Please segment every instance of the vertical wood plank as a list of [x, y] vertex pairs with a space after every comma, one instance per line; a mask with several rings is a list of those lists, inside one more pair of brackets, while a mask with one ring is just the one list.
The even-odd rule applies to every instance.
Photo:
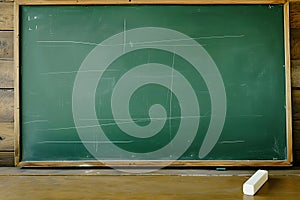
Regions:
[[291, 77], [290, 56], [290, 35], [289, 16], [289, 4], [288, 2], [284, 4], [284, 29], [285, 49], [285, 70], [286, 88], [285, 86], [286, 94], [286, 131], [287, 137], [286, 135], [287, 143], [287, 160], [290, 162], [294, 161], [293, 160], [293, 151], [292, 124], [292, 117], [291, 110], [292, 112], [291, 93]]
[[0, 2], [0, 30], [13, 30], [13, 19], [14, 21], [13, 12], [13, 2]]
[[20, 90], [19, 85], [20, 87], [19, 80], [19, 51], [20, 47], [19, 42], [20, 37], [19, 36], [19, 11], [20, 13], [18, 2], [17, 2], [14, 7], [15, 20], [14, 25], [14, 57], [15, 61], [14, 70], [14, 109], [14, 139], [15, 137], [14, 144], [14, 164], [17, 165], [19, 164], [21, 156], [21, 152], [20, 148], [21, 144], [20, 139], [21, 135], [20, 128]]
[[0, 151], [14, 151], [14, 137], [13, 133], [14, 125], [13, 123], [0, 123]]
[[295, 120], [294, 122], [293, 120], [293, 124], [294, 138], [293, 136], [294, 142], [294, 150], [299, 150], [300, 152], [300, 120]]
[[298, 60], [291, 60], [292, 77], [292, 87], [296, 87], [300, 88], [300, 59]]
[[300, 87], [300, 31], [300, 1], [298, 2], [294, 2], [290, 3], [290, 24], [291, 30], [290, 28], [291, 40], [291, 52], [292, 80], [292, 86], [297, 88], [292, 91], [293, 102], [292, 104], [293, 124], [293, 140], [294, 146], [293, 144], [294, 152], [293, 150], [294, 156], [294, 165], [296, 166], [300, 166], [300, 91], [298, 87]]
[[[13, 99], [13, 95], [14, 93], [12, 89], [8, 90], [3, 90], [2, 88], [14, 88], [13, 79], [13, 40], [13, 22], [14, 18], [13, 11], [13, 0], [5, 0], [0, 3], [0, 89], [0, 140], [0, 151], [5, 151], [0, 153], [0, 166], [7, 166], [9, 167], [14, 166], [14, 139], [13, 128], [14, 130], [13, 122], [14, 118], [13, 113]], [[10, 122], [8, 123], [2, 123], [4, 122]]]
[[[300, 59], [300, 28], [296, 28], [298, 29], [291, 29], [290, 33], [291, 35], [291, 59], [295, 60]], [[300, 10], [299, 11], [300, 13]]]
[[4, 61], [0, 60], [0, 88], [14, 88], [13, 73], [14, 75], [13, 68], [13, 61]]
[[295, 3], [297, 2], [290, 3], [290, 24], [291, 28], [300, 28], [300, 0], [299, 2]]
[[0, 152], [0, 166], [5, 167], [10, 167], [14, 166], [14, 152]]
[[[13, 60], [13, 31], [0, 31], [0, 60]], [[1, 12], [1, 7], [0, 10]], [[0, 4], [1, 6], [1, 2]]]
[[293, 107], [292, 112], [293, 116], [293, 120], [300, 120], [300, 90], [296, 89], [293, 89], [292, 92], [292, 101]]
[[0, 89], [0, 122], [13, 122], [14, 120], [14, 91], [12, 90], [6, 90]]

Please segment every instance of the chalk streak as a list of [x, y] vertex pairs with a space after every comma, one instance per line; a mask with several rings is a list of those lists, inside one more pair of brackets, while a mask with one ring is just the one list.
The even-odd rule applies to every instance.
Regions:
[[60, 40], [51, 40], [53, 41], [47, 40], [39, 40], [41, 41], [37, 41], [37, 43], [67, 43], [78, 44], [89, 45], [96, 46], [99, 44], [90, 42], [78, 41], [72, 41], [62, 40], [64, 41]]
[[34, 121], [29, 121], [22, 123], [25, 125], [26, 124], [35, 123], [48, 122], [48, 120], [32, 120]]
[[208, 36], [192, 38], [176, 39], [161, 40], [153, 41], [149, 41], [133, 43], [134, 44], [150, 44], [154, 43], [169, 42], [170, 42], [187, 41], [201, 39], [217, 39], [234, 38], [240, 38], [245, 36], [246, 35], [241, 35], [231, 36], [227, 35], [229, 36]]
[[[170, 91], [170, 95], [169, 110], [169, 115], [171, 118], [172, 114], [172, 99], [174, 79], [174, 72], [175, 56], [175, 49], [174, 49], [172, 61], [171, 70], [171, 76]], [[171, 136], [172, 130], [171, 132], [172, 126], [172, 120], [170, 120], [169, 125], [169, 132], [170, 139], [171, 141]]]
[[[158, 45], [154, 43], [163, 43], [185, 41], [195, 40], [200, 39], [205, 40], [212, 39], [216, 39], [235, 38], [241, 38], [245, 36], [246, 35], [224, 35], [220, 36], [207, 36], [191, 38], [177, 39], [160, 40], [152, 41], [136, 42], [134, 43], [130, 41], [129, 43], [125, 43], [126, 41], [120, 44], [99, 44], [91, 42], [80, 41], [60, 40], [40, 40], [36, 42], [41, 43], [64, 43], [79, 44], [84, 45], [99, 46], [110, 47], [119, 46], [123, 46], [123, 48], [127, 45], [134, 46], [132, 45], [155, 44], [156, 47]], [[182, 44], [184, 45], [170, 45], [173, 46], [195, 46], [193, 45], [186, 45]], [[125, 38], [125, 32], [124, 34], [124, 40]], [[166, 46], [165, 44], [161, 46]], [[126, 27], [127, 26], [123, 27], [126, 28]]]
[[104, 144], [108, 143], [106, 144], [117, 143], [132, 143], [132, 141], [44, 141], [42, 142], [38, 142], [41, 144], [69, 144], [67, 143], [73, 144], [77, 144], [75, 143], [79, 144], [83, 143], [88, 144]]
[[222, 141], [219, 143], [224, 144], [232, 144], [239, 143], [243, 143], [246, 141], [242, 140], [234, 140], [232, 141]]
[[102, 72], [105, 70], [87, 70], [85, 71], [70, 71], [56, 72], [48, 72], [42, 73], [40, 74], [48, 75], [63, 74], [79, 73], [83, 73], [96, 72]]
[[235, 115], [227, 116], [225, 117], [227, 118], [232, 118], [245, 117], [262, 117], [265, 115], [258, 115], [255, 114], [251, 115], [239, 115], [233, 116]]
[[93, 121], [104, 120], [108, 120], [125, 121], [135, 121], [152, 120], [160, 120], [177, 119], [183, 119], [196, 118], [207, 117], [205, 116], [181, 116], [179, 117], [175, 117], [159, 118], [140, 118], [126, 119], [122, 118], [124, 119], [118, 118], [119, 119], [115, 118], [106, 118], [100, 119], [102, 118], [94, 119], [81, 119], [79, 120], [87, 121], [91, 121], [95, 120]]
[[126, 46], [126, 19], [124, 19], [123, 30], [124, 28], [123, 33], [123, 44], [124, 42], [123, 47], [123, 53], [125, 53], [126, 48], [125, 50]]
[[[121, 124], [127, 124], [139, 122], [151, 120], [160, 120], [177, 119], [182, 119], [195, 118], [199, 118], [199, 116], [191, 116], [187, 117], [177, 117], [159, 118], [140, 118], [139, 120], [133, 119], [123, 119], [125, 121], [123, 122], [102, 124], [101, 125], [97, 124], [95, 125], [79, 126], [65, 127], [59, 128], [57, 128], [43, 129], [47, 131], [52, 131], [67, 130], [74, 129], [91, 128], [107, 126], [111, 126]], [[118, 120], [122, 121], [122, 119], [105, 119], [106, 120]], [[90, 119], [93, 120], [102, 120], [100, 119]], [[85, 119], [83, 120], [87, 120], [89, 119]]]

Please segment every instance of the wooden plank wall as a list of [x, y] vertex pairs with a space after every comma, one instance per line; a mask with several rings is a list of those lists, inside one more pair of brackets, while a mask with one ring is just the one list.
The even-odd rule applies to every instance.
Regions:
[[296, 2], [290, 3], [290, 23], [291, 57], [292, 79], [292, 102], [293, 122], [293, 138], [294, 160], [294, 165], [300, 166], [300, 1]]
[[[13, 124], [14, 120], [13, 109], [14, 95], [13, 72], [13, 0], [0, 0], [0, 166], [14, 166], [14, 143]], [[292, 97], [293, 119], [293, 138], [294, 160], [294, 166], [300, 166], [300, 0], [293, 0], [290, 5], [290, 19], [291, 51], [292, 81]]]
[[13, 2], [6, 0], [2, 1], [0, 0], [0, 166], [14, 166], [14, 135], [13, 131], [14, 113], [13, 107], [14, 97], [13, 69], [13, 10]]

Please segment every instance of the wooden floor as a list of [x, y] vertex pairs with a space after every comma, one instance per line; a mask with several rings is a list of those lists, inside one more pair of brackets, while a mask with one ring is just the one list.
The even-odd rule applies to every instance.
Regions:
[[260, 191], [254, 196], [247, 196], [242, 194], [242, 184], [256, 171], [226, 171], [222, 172], [213, 170], [162, 170], [158, 172], [137, 175], [109, 170], [93, 170], [89, 169], [73, 170], [67, 169], [55, 170], [41, 169], [39, 170], [11, 168], [0, 168], [0, 200], [14, 200], [23, 199], [38, 200], [45, 199], [49, 200], [102, 199], [128, 199], [132, 200], [137, 199], [165, 200], [176, 199], [181, 199], [185, 200], [194, 199], [237, 199], [250, 200], [255, 199], [259, 200], [266, 199], [300, 199], [300, 170], [271, 170], [269, 179]]

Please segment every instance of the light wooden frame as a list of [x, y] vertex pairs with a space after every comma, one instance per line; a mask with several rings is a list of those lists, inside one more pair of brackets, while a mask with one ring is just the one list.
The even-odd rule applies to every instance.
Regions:
[[[14, 27], [14, 56], [15, 60], [14, 81], [15, 94], [14, 97], [14, 114], [15, 120], [14, 124], [15, 142], [15, 165], [22, 167], [77, 167], [108, 166], [136, 166], [140, 167], [144, 166], [177, 166], [181, 167], [196, 166], [291, 166], [293, 161], [292, 148], [292, 118], [291, 95], [291, 80], [290, 57], [290, 44], [289, 21], [289, 2], [292, 2], [296, 0], [15, 0], [14, 7], [15, 24]], [[286, 123], [287, 145], [287, 160], [181, 160], [175, 161], [170, 165], [168, 161], [129, 161], [105, 161], [105, 163], [96, 160], [94, 161], [39, 161], [21, 162], [20, 137], [20, 104], [19, 61], [19, 8], [23, 5], [113, 5], [115, 4], [120, 5], [153, 4], [179, 4], [183, 5], [194, 4], [194, 5], [221, 4], [280, 4], [284, 5], [284, 30], [285, 52], [285, 67], [286, 89]]]

